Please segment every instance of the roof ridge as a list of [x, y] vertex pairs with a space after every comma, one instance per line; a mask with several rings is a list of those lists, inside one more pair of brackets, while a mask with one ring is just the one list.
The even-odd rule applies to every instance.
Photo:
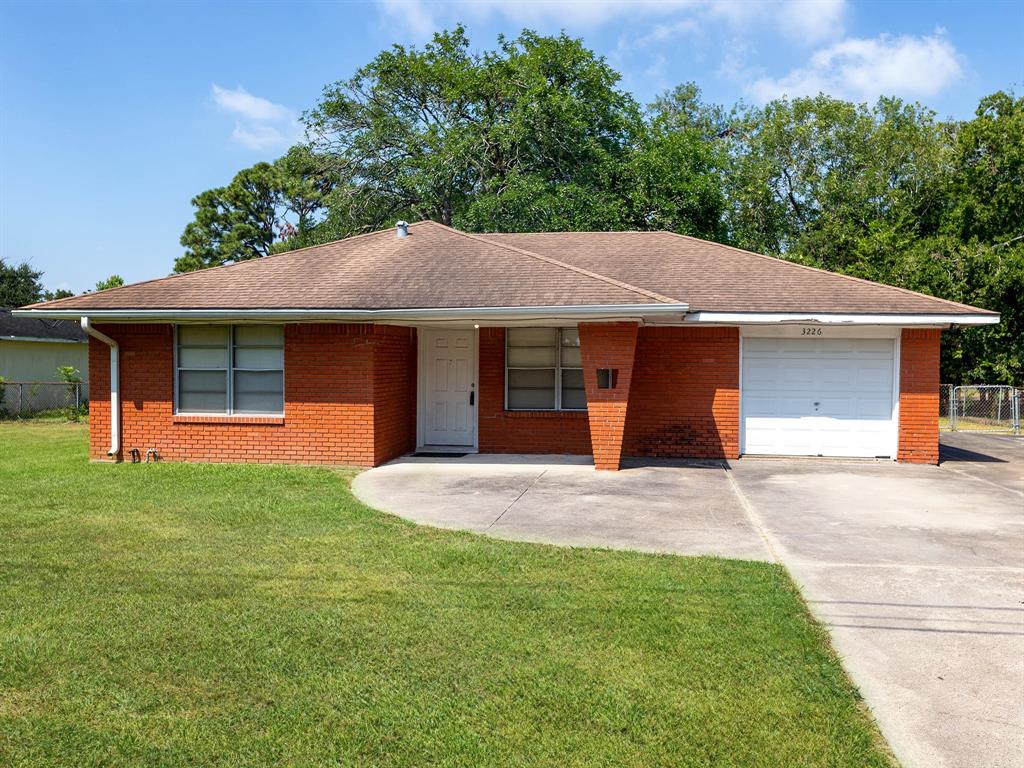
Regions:
[[[669, 304], [683, 303], [681, 301], [592, 271], [566, 263], [550, 257], [510, 245], [489, 239], [485, 236], [467, 232], [430, 220], [426, 220], [430, 223], [473, 240], [484, 242], [490, 245], [512, 251], [562, 268], [654, 299], [659, 302]], [[518, 233], [505, 233], [509, 234], [520, 234]]]
[[703, 239], [666, 230], [657, 230], [673, 236], [703, 243], [710, 243], [749, 256], [753, 256], [763, 259], [818, 273], [824, 274], [875, 287], [882, 287], [918, 297], [922, 297], [960, 308], [992, 314], [999, 314], [986, 309], [904, 288], [866, 279], [807, 265], [792, 261], [751, 251], [727, 244]]
[[359, 234], [323, 243], [253, 258], [181, 273], [174, 273], [160, 277], [140, 281], [98, 291], [88, 291], [72, 296], [30, 304], [25, 308], [32, 308], [44, 305], [52, 306], [88, 295], [118, 291], [122, 289], [199, 274], [241, 266], [253, 263], [261, 263], [269, 259], [299, 253], [303, 251], [343, 242], [348, 242], [358, 239], [389, 232], [389, 228]]

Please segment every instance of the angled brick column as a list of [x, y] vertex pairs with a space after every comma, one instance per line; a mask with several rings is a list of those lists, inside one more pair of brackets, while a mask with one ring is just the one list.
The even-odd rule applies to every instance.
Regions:
[[[638, 324], [634, 322], [584, 323], [579, 325], [584, 381], [586, 392], [592, 449], [596, 470], [616, 470], [620, 468], [627, 412], [638, 332]], [[611, 369], [617, 372], [614, 388], [598, 388], [598, 369]]]
[[897, 460], [901, 462], [914, 463], [937, 464], [939, 457], [939, 434], [938, 425], [940, 370], [940, 329], [910, 329], [904, 328], [900, 340], [899, 429]]

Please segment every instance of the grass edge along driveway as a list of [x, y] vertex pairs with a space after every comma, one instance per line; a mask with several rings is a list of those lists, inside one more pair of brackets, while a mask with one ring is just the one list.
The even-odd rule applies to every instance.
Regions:
[[783, 568], [760, 563], [532, 545], [416, 526], [361, 506], [348, 492], [352, 472], [302, 467], [161, 464], [112, 466], [87, 463], [84, 427], [39, 423], [0, 423], [0, 763], [13, 766], [122, 765], [612, 766], [891, 766], [885, 746], [831, 650], [824, 630], [810, 618]]

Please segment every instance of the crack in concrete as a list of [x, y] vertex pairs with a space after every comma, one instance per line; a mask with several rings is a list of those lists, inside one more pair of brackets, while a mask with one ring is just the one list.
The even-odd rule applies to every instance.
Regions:
[[741, 506], [746, 514], [750, 525], [756, 530], [773, 562], [784, 565], [778, 550], [779, 546], [771, 534], [767, 530], [755, 508], [740, 487], [727, 463], [723, 469], [730, 485]]
[[529, 490], [535, 486], [548, 470], [546, 467], [540, 474], [536, 476], [518, 496], [491, 522], [484, 531], [488, 531], [529, 491]]
[[944, 462], [940, 467], [940, 469], [953, 472], [976, 481], [986, 484], [1017, 496], [1024, 497], [1024, 492], [978, 476], [955, 467], [948, 466]]

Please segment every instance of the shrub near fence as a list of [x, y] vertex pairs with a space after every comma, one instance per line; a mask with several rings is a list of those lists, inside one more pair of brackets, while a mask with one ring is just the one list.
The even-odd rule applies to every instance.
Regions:
[[88, 384], [84, 382], [33, 382], [1, 381], [0, 389], [0, 417], [14, 418], [31, 416], [54, 411], [82, 411], [88, 404]]

